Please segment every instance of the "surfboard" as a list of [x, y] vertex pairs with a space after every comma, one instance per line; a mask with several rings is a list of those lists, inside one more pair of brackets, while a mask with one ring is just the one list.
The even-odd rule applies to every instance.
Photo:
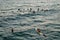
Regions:
[[36, 31], [38, 35], [42, 36], [47, 37], [45, 34], [41, 32], [37, 32], [37, 28], [35, 28]]

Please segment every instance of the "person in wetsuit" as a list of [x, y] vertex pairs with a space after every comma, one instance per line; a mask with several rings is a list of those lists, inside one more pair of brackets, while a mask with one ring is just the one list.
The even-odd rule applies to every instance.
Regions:
[[46, 35], [40, 32], [42, 31], [39, 29], [37, 29], [37, 33], [38, 31], [39, 35], [42, 34], [45, 38], [46, 36]]
[[32, 8], [30, 8], [30, 13], [32, 10]]
[[36, 10], [39, 11], [39, 8]]
[[19, 8], [18, 11], [22, 12], [21, 8], [20, 10]]
[[13, 34], [14, 31], [12, 27], [11, 31]]

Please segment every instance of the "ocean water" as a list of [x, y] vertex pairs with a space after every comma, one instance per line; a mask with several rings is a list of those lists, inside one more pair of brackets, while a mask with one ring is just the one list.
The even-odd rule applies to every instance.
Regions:
[[[60, 0], [0, 0], [0, 40], [60, 40]], [[28, 9], [31, 8], [34, 10], [38, 10], [36, 9], [39, 8], [41, 10], [35, 13], [29, 12], [27, 14], [24, 12], [17, 12], [19, 8], [20, 9], [26, 9], [24, 10]], [[35, 29], [37, 28], [40, 28], [43, 33], [46, 34], [47, 37], [45, 37], [38, 35]], [[14, 29], [14, 33], [11, 32], [12, 27]], [[49, 9], [46, 11], [44, 10]], [[42, 10], [43, 8], [43, 12]]]

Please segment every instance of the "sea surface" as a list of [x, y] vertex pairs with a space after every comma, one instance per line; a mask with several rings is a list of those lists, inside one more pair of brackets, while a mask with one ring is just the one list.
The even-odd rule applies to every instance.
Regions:
[[[0, 0], [0, 40], [60, 40], [60, 0]], [[38, 7], [40, 10], [41, 11], [36, 11], [36, 13], [30, 12], [27, 13], [27, 14], [24, 12], [18, 12], [17, 13], [18, 9], [23, 9], [29, 11], [26, 9], [32, 8], [33, 10], [37, 10]], [[38, 34], [37, 35], [36, 29], [37, 28], [41, 29], [41, 32], [45, 34], [47, 37], [44, 37]], [[11, 32], [11, 30], [13, 27], [14, 33]]]

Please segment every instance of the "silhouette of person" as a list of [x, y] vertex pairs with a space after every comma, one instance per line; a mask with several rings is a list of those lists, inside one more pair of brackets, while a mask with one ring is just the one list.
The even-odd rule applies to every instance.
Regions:
[[13, 34], [14, 31], [12, 27], [11, 31]]
[[39, 8], [36, 10], [39, 11]]

